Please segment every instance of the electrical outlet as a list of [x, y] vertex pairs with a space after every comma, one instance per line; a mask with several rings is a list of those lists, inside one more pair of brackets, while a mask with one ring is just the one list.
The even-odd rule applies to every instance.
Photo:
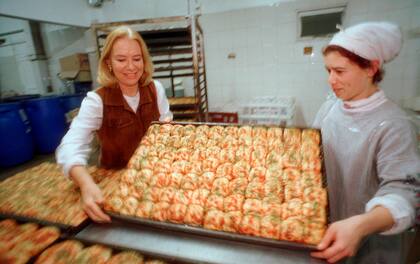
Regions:
[[313, 47], [311, 46], [307, 46], [303, 48], [303, 54], [306, 55], [312, 55], [313, 51]]

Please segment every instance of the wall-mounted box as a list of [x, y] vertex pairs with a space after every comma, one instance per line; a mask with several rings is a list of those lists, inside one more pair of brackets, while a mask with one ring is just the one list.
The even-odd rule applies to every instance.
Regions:
[[88, 81], [92, 81], [89, 63], [88, 55], [84, 53], [77, 53], [72, 55], [60, 58], [60, 67], [61, 71], [58, 76], [62, 79], [72, 80], [81, 82]]

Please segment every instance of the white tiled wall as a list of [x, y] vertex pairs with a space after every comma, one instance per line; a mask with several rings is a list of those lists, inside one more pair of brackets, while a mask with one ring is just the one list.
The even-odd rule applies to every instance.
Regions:
[[[0, 32], [5, 34], [3, 36], [6, 42], [0, 49], [0, 77], [0, 93], [2, 97], [12, 96], [22, 94], [41, 93], [45, 93], [49, 84], [48, 73], [45, 60], [38, 60], [35, 55], [34, 46], [31, 35], [29, 23], [23, 20], [5, 17], [0, 17]], [[18, 32], [12, 33], [15, 31], [22, 31]]]
[[[329, 39], [321, 38], [303, 41], [297, 39], [297, 10], [308, 10], [339, 5], [347, 3], [344, 20], [344, 27], [360, 22], [371, 20], [388, 20], [399, 24], [403, 28], [404, 45], [399, 57], [385, 66], [385, 80], [380, 84], [390, 98], [401, 105], [402, 99], [420, 95], [420, 0], [353, 0], [349, 1], [335, 0], [327, 1], [306, 0], [278, 4], [274, 6], [260, 7], [213, 14], [206, 14], [201, 17], [201, 24], [204, 30], [209, 100], [210, 108], [215, 110], [232, 109], [240, 103], [259, 95], [295, 96], [297, 101], [296, 124], [303, 126], [310, 125], [318, 109], [324, 101], [329, 90], [321, 52], [322, 47], [328, 43]], [[303, 55], [304, 46], [313, 46], [314, 56]], [[233, 59], [228, 59], [229, 52], [237, 56]]]
[[59, 61], [60, 58], [71, 55], [75, 53], [85, 53], [89, 46], [87, 42], [86, 32], [85, 34], [86, 29], [77, 27], [57, 25], [53, 24], [43, 23], [41, 30], [46, 54], [48, 57], [48, 69], [52, 87], [54, 93], [66, 93], [73, 92], [73, 90], [66, 88], [64, 84], [60, 79], [58, 75], [61, 71]]

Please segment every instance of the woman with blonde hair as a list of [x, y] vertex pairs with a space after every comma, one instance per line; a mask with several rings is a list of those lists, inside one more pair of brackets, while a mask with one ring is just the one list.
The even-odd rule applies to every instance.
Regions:
[[96, 222], [107, 222], [111, 219], [101, 209], [103, 198], [101, 191], [95, 183], [85, 167], [91, 150], [90, 145], [96, 131], [101, 149], [100, 156], [100, 166], [109, 169], [120, 169], [125, 167], [152, 121], [172, 121], [172, 114], [169, 109], [169, 104], [162, 86], [158, 81], [152, 80], [153, 68], [152, 61], [144, 41], [139, 34], [128, 26], [121, 26], [112, 31], [107, 38], [99, 61], [98, 74], [98, 81], [101, 87], [92, 92], [89, 92], [83, 101], [78, 114], [72, 123], [70, 129], [63, 139], [56, 152], [57, 162], [63, 166], [64, 173], [69, 176], [80, 188], [82, 196], [83, 207], [88, 216]]

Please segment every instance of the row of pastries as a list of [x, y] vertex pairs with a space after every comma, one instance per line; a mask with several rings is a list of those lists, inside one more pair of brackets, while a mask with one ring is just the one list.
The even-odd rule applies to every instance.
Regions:
[[126, 216], [198, 226], [209, 229], [312, 244], [319, 242], [326, 228], [327, 193], [323, 186], [320, 146], [320, 135], [318, 130], [308, 129], [272, 127], [187, 125], [173, 124], [153, 124], [145, 135], [122, 175], [118, 187], [106, 198], [105, 209]]

